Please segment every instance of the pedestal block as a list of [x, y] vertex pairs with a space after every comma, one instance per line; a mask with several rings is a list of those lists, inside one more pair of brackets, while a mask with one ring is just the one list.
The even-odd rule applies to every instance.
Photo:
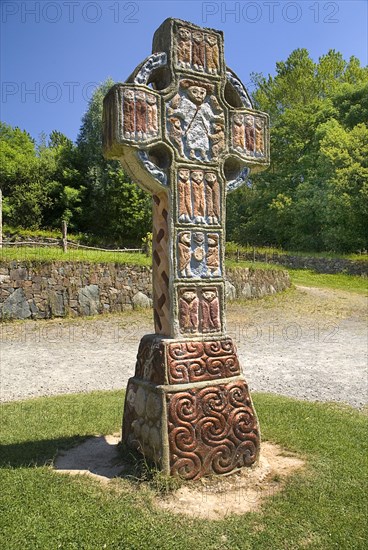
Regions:
[[226, 474], [254, 463], [258, 460], [260, 445], [260, 434], [257, 418], [246, 382], [242, 376], [235, 346], [230, 338], [194, 341], [166, 339], [157, 335], [146, 335], [141, 341], [137, 358], [135, 376], [128, 381], [123, 424], [123, 441], [128, 447], [138, 451], [168, 474], [181, 476], [186, 479], [196, 479], [204, 475], [215, 474]]

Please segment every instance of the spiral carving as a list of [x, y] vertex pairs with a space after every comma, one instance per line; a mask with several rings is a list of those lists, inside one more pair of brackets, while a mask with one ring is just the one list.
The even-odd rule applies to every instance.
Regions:
[[193, 389], [186, 392], [171, 393], [167, 394], [169, 419], [169, 442], [171, 471], [173, 475], [180, 475], [187, 479], [196, 479], [207, 474], [226, 474], [245, 465], [249, 466], [255, 462], [259, 452], [260, 440], [256, 416], [251, 404], [247, 384], [243, 381], [237, 381], [232, 383]]
[[169, 345], [167, 357], [168, 377], [170, 384], [186, 383], [213, 380], [240, 375], [240, 368], [234, 345], [230, 337], [222, 340], [205, 342], [177, 342]]

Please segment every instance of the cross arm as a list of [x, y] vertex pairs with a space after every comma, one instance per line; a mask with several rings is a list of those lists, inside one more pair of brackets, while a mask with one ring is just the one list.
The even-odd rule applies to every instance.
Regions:
[[103, 140], [104, 154], [106, 158], [119, 160], [130, 177], [143, 188], [151, 193], [160, 192], [166, 185], [166, 174], [154, 162], [149, 153], [161, 140], [162, 133], [160, 124], [162, 107], [160, 94], [147, 86], [129, 83], [121, 83], [112, 87], [104, 99], [103, 114]]

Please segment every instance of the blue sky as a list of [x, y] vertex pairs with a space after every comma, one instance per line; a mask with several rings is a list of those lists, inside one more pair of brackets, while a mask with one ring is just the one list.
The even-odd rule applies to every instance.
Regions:
[[347, 60], [352, 54], [359, 58], [362, 65], [367, 65], [368, 13], [366, 0], [331, 1], [302, 0], [296, 1], [276, 0], [230, 1], [226, 2], [208, 1], [184, 1], [50, 0], [29, 1], [19, 0], [1, 0], [1, 120], [27, 130], [36, 139], [42, 131], [49, 133], [55, 128], [74, 140], [78, 132], [82, 116], [95, 86], [110, 76], [116, 81], [124, 81], [136, 66], [150, 54], [153, 33], [166, 17], [177, 17], [201, 25], [223, 30], [225, 34], [225, 56], [227, 65], [233, 68], [247, 86], [252, 72], [275, 73], [275, 62], [286, 59], [293, 49], [303, 47], [308, 49], [313, 59], [317, 60], [330, 49], [340, 51]]

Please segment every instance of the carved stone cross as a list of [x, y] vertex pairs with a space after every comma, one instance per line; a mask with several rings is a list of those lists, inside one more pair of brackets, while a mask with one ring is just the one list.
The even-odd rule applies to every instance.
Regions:
[[138, 352], [135, 376], [129, 380], [124, 410], [123, 439], [126, 445], [141, 452], [168, 473], [194, 479], [209, 473], [223, 474], [254, 463], [258, 459], [260, 442], [259, 427], [247, 385], [242, 375], [234, 343], [226, 336], [224, 266], [226, 194], [244, 184], [250, 173], [265, 169], [269, 163], [269, 124], [267, 115], [253, 109], [247, 91], [233, 71], [227, 68], [224, 61], [222, 32], [198, 27], [190, 23], [168, 18], [154, 34], [153, 53], [133, 73], [124, 84], [116, 84], [104, 99], [104, 149], [106, 157], [119, 159], [124, 169], [134, 181], [153, 195], [153, 298], [155, 333], [142, 338]]

